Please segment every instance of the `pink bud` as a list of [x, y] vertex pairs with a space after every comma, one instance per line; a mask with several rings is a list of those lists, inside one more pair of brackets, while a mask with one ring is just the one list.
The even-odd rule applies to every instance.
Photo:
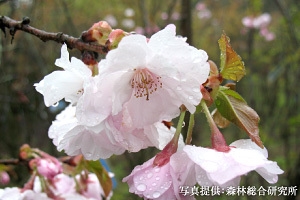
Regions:
[[122, 38], [127, 35], [127, 33], [120, 29], [116, 29], [112, 31], [109, 35], [109, 40], [110, 44], [109, 45], [109, 49], [113, 49], [117, 47]]
[[9, 183], [10, 182], [10, 178], [7, 172], [5, 171], [1, 171], [0, 174], [0, 184], [5, 185]]
[[108, 39], [108, 37], [112, 30], [111, 26], [105, 21], [99, 21], [99, 22], [94, 24], [89, 30], [82, 33], [82, 40], [84, 40], [86, 42], [93, 42], [97, 41], [100, 45], [105, 45]]
[[153, 162], [153, 165], [158, 166], [162, 166], [168, 163], [170, 159], [171, 156], [175, 153], [176, 153], [178, 146], [178, 138], [174, 137], [164, 148], [162, 151], [157, 154]]
[[46, 177], [46, 178], [51, 179], [56, 175], [62, 172], [62, 166], [60, 162], [59, 161], [55, 162], [53, 161], [55, 160], [47, 159], [38, 159], [37, 162], [37, 169], [39, 173], [40, 174]]

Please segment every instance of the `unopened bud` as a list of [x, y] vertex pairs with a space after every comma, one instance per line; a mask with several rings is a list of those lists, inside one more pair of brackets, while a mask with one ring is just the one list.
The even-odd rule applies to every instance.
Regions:
[[175, 136], [164, 148], [162, 151], [157, 154], [153, 162], [153, 165], [158, 166], [162, 166], [166, 164], [170, 161], [170, 157], [177, 151], [178, 145], [178, 140]]
[[25, 144], [20, 147], [19, 158], [23, 160], [25, 160], [31, 157], [32, 152], [31, 147], [27, 144]]
[[9, 183], [10, 182], [10, 178], [8, 173], [5, 171], [1, 171], [0, 174], [0, 184], [5, 185]]
[[99, 22], [94, 24], [88, 31], [83, 32], [81, 37], [83, 41], [88, 42], [96, 42], [96, 41], [101, 45], [105, 45], [108, 39], [108, 37], [112, 30], [111, 26], [105, 21], [99, 21]]
[[112, 49], [117, 48], [117, 47], [119, 43], [122, 39], [124, 36], [128, 35], [128, 33], [123, 31], [124, 30], [118, 29], [116, 29], [112, 31], [109, 35], [109, 49]]

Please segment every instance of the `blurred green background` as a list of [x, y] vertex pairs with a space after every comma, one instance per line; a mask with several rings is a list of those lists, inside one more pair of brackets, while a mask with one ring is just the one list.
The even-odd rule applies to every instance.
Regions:
[[[101, 20], [106, 20], [115, 28], [120, 28], [128, 32], [133, 31], [150, 36], [170, 23], [174, 23], [177, 27], [177, 34], [187, 37], [190, 44], [207, 52], [210, 59], [219, 64], [219, 49], [217, 41], [224, 30], [230, 38], [233, 48], [243, 59], [248, 73], [237, 85], [237, 90], [260, 116], [260, 135], [269, 152], [269, 159], [276, 161], [285, 173], [279, 176], [278, 186], [300, 186], [300, 142], [298, 130], [300, 126], [300, 98], [299, 94], [300, 62], [300, 0], [242, 0], [238, 1], [228, 0], [167, 0], [163, 1], [153, 0], [101, 0], [95, 1], [73, 0], [54, 0], [50, 1], [38, 0], [0, 0], [0, 14], [18, 20], [25, 16], [30, 17], [32, 26], [50, 32], [62, 32], [78, 38], [82, 32]], [[34, 90], [33, 84], [38, 82], [47, 74], [58, 69], [54, 64], [56, 58], [60, 58], [60, 49], [61, 45], [51, 41], [45, 43], [31, 35], [18, 31], [12, 44], [8, 31], [6, 38], [1, 32], [0, 58], [0, 158], [6, 158], [17, 157], [19, 147], [25, 143], [43, 150], [57, 156], [65, 155], [58, 152], [47, 135], [48, 129], [60, 108], [45, 108], [42, 96]], [[128, 175], [135, 166], [154, 156], [157, 150], [151, 148], [137, 153], [126, 153], [121, 156], [114, 156], [107, 160], [116, 176], [118, 184], [114, 191], [113, 199], [140, 199], [129, 193], [127, 184], [121, 182], [122, 178]], [[274, 40], [268, 41], [261, 35], [257, 29], [245, 29], [242, 23], [242, 18], [246, 16], [258, 16], [264, 13], [269, 13], [273, 19], [267, 28], [276, 36]], [[194, 145], [210, 146], [210, 133], [204, 117], [200, 114], [196, 119], [193, 142]], [[247, 134], [233, 125], [222, 131], [229, 143], [240, 138], [248, 138]], [[246, 186], [270, 186], [266, 181], [253, 172], [242, 179], [242, 184]], [[28, 178], [23, 167], [17, 167], [17, 174], [12, 174], [12, 181], [10, 186], [17, 182], [21, 187]], [[266, 196], [261, 199], [297, 199], [292, 196], [270, 197]], [[234, 196], [230, 199], [260, 199], [260, 196], [242, 197]], [[80, 52], [75, 50], [70, 51], [70, 55], [80, 57]], [[216, 199], [226, 199], [225, 195]], [[204, 199], [215, 199], [215, 197], [207, 197]]]

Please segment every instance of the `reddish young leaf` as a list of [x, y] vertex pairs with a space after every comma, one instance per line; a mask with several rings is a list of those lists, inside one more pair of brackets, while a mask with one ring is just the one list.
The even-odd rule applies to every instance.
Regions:
[[237, 81], [238, 82], [246, 73], [244, 64], [241, 58], [233, 49], [230, 44], [230, 41], [229, 36], [228, 38], [224, 32], [221, 37], [218, 41], [220, 50], [221, 50], [221, 57], [220, 55], [221, 61], [221, 69], [220, 73], [224, 79], [228, 79], [230, 80]]

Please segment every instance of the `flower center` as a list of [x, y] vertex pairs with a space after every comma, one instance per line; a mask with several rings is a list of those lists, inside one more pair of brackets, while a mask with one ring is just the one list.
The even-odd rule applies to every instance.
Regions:
[[134, 69], [135, 72], [133, 77], [131, 81], [131, 85], [135, 92], [134, 96], [137, 98], [141, 97], [146, 96], [146, 100], [149, 100], [149, 95], [156, 91], [158, 87], [162, 88], [162, 84], [160, 81], [161, 77], [157, 76], [149, 71], [149, 70], [145, 68], [143, 69]]

